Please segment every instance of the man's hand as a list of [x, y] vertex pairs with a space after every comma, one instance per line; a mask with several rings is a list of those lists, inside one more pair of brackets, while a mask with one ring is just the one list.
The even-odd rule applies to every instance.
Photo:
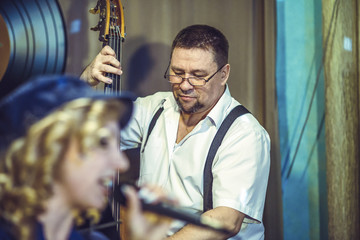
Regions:
[[86, 68], [81, 75], [80, 78], [87, 82], [89, 85], [94, 86], [98, 84], [99, 82], [103, 82], [109, 84], [113, 83], [111, 79], [105, 76], [106, 73], [110, 73], [120, 75], [122, 74], [121, 66], [120, 62], [116, 59], [116, 55], [113, 49], [109, 46], [105, 46], [90, 64]]

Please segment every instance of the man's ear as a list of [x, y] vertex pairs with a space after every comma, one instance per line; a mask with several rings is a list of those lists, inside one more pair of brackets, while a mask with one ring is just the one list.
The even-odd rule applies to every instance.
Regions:
[[222, 85], [225, 85], [229, 77], [230, 71], [230, 64], [227, 64], [222, 68], [221, 73], [221, 81]]

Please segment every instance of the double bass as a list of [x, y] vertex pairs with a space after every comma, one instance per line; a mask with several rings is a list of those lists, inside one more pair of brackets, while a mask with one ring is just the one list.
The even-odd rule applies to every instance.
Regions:
[[[120, 0], [98, 0], [96, 6], [88, 11], [91, 13], [99, 15], [99, 20], [96, 26], [90, 29], [94, 31], [99, 31], [99, 41], [102, 42], [103, 46], [108, 45], [115, 51], [117, 60], [121, 62], [122, 52], [122, 45], [125, 39], [124, 9]], [[123, 219], [125, 215], [123, 207], [120, 208], [120, 202], [112, 197], [115, 194], [109, 193], [109, 205], [106, 210], [108, 214], [102, 217], [104, 222], [100, 223], [98, 227], [93, 227], [96, 229], [104, 229], [102, 231], [109, 237], [113, 239], [120, 239], [125, 240], [126, 236], [125, 235], [126, 221]], [[104, 94], [120, 94], [122, 87], [122, 83], [121, 76], [114, 74], [106, 73], [107, 77], [113, 80], [111, 84], [104, 84]], [[117, 171], [115, 178], [112, 191], [113, 191], [120, 186], [120, 175]]]

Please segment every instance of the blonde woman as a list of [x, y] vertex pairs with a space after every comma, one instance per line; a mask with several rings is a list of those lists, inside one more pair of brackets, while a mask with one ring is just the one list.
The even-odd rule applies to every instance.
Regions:
[[[60, 76], [38, 78], [29, 82], [0, 102], [0, 149], [1, 153], [0, 170], [0, 239], [62, 239], [85, 239], [74, 229], [74, 219], [76, 214], [93, 209], [102, 210], [106, 203], [108, 188], [116, 170], [123, 172], [129, 167], [128, 159], [119, 150], [119, 130], [125, 126], [129, 119], [132, 111], [132, 99], [125, 96], [105, 96], [92, 90], [83, 82], [76, 78]], [[130, 201], [130, 219], [133, 219], [130, 228], [132, 239], [160, 239], [165, 233], [169, 226], [166, 222], [155, 226], [149, 222], [142, 216], [139, 201], [133, 189], [127, 189], [127, 196]]]

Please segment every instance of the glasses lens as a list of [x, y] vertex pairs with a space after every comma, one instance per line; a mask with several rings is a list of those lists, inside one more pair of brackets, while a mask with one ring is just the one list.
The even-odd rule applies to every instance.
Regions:
[[205, 84], [205, 79], [201, 78], [193, 77], [189, 77], [188, 80], [191, 85], [196, 86], [201, 86]]
[[169, 82], [174, 83], [180, 83], [182, 82], [182, 78], [180, 76], [174, 75], [168, 75], [167, 77]]
[[183, 80], [187, 79], [189, 83], [193, 86], [200, 86], [205, 85], [206, 80], [202, 78], [192, 77], [186, 78], [185, 79], [181, 77], [182, 76], [174, 75], [168, 75], [166, 76], [169, 82], [172, 83], [177, 84], [182, 83]]

